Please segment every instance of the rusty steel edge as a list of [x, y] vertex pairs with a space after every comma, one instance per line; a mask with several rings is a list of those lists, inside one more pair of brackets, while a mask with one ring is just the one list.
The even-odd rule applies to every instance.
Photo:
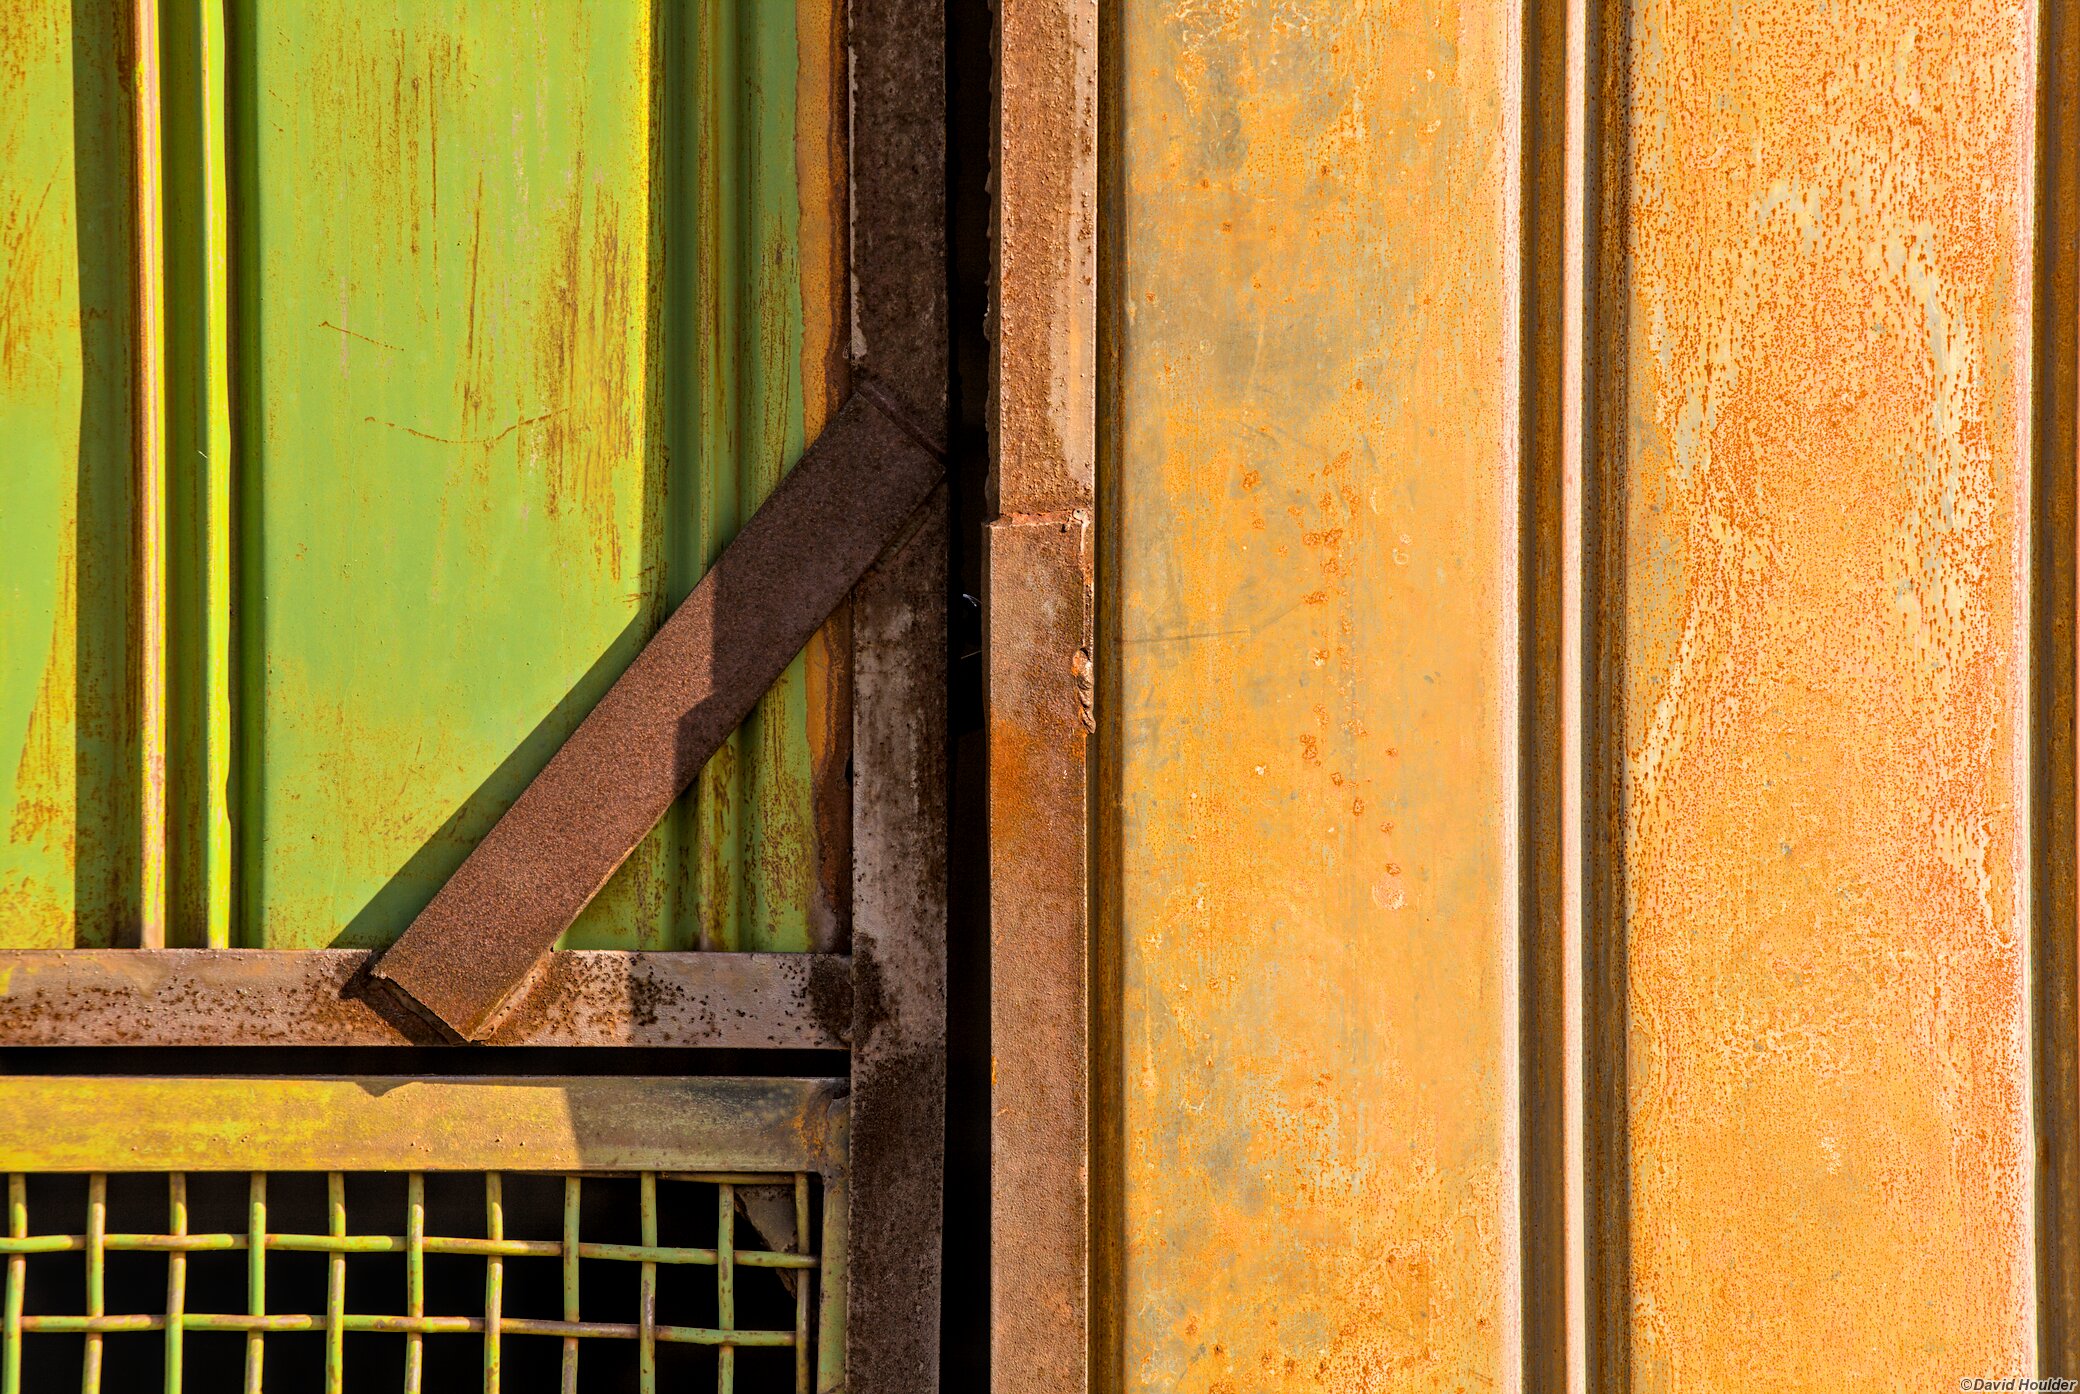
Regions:
[[1001, 520], [990, 527], [986, 559], [989, 786], [988, 818], [991, 853], [993, 1368], [1004, 1388], [1016, 1391], [1082, 1388], [1087, 1377], [1090, 1317], [1090, 992], [1092, 981], [1088, 913], [1088, 782], [1091, 535], [1083, 517], [1036, 522]]
[[1106, 1297], [1093, 1272], [1092, 986], [1089, 744], [1095, 725], [1093, 510], [1098, 451], [1099, 8], [1093, 0], [1004, 0], [998, 9], [994, 154], [996, 264], [992, 280], [991, 473], [984, 588], [991, 963], [991, 1371], [1000, 1391], [1083, 1391], [1094, 1384], [1093, 1328]]
[[2076, 595], [2076, 459], [2080, 459], [2080, 221], [2080, 19], [2071, 6], [2047, 6], [2039, 11], [2033, 296], [2036, 372], [2032, 428], [2032, 573], [2036, 590], [2031, 606], [2033, 821], [2031, 962], [2034, 1051], [2033, 1101], [2038, 1147], [2035, 1231], [2039, 1369], [2068, 1374], [2080, 1369], [2080, 945], [2075, 942], [2076, 878], [2076, 687], [2080, 687], [2073, 621]]
[[[439, 1043], [430, 1031], [362, 992], [369, 954], [360, 950], [117, 950], [0, 951], [0, 1045], [249, 1046], [385, 1046]], [[569, 951], [552, 954], [537, 988], [489, 1041], [491, 1045], [844, 1049], [851, 1038], [852, 960], [840, 955]]]
[[855, 601], [853, 672], [861, 698], [855, 710], [852, 1128], [853, 1132], [852, 1287], [848, 1298], [852, 1392], [937, 1389], [946, 1078], [946, 930], [945, 599], [947, 500], [943, 491], [927, 504], [920, 526], [859, 586]]

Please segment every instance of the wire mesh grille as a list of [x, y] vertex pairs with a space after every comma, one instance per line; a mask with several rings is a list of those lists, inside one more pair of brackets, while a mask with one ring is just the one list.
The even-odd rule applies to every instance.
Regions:
[[[399, 1176], [276, 1174], [277, 1200], [288, 1189], [301, 1204], [271, 1207], [268, 1173], [195, 1175], [192, 1183], [212, 1192], [209, 1216], [194, 1213], [189, 1174], [113, 1174], [123, 1204], [111, 1210], [111, 1174], [62, 1177], [7, 1176], [4, 1308], [0, 1308], [0, 1394], [42, 1394], [46, 1385], [91, 1393], [138, 1388], [136, 1363], [114, 1372], [117, 1347], [142, 1342], [165, 1391], [307, 1389], [319, 1384], [329, 1394], [453, 1388], [457, 1353], [479, 1365], [485, 1394], [533, 1388], [657, 1390], [661, 1358], [696, 1353], [719, 1391], [811, 1389], [816, 1362], [813, 1326], [823, 1277], [811, 1175], [747, 1173], [410, 1173]], [[158, 1193], [165, 1224], [150, 1232], [111, 1223], [136, 1220], [146, 1187]], [[164, 1293], [155, 1310], [125, 1310], [118, 1297]], [[478, 1223], [455, 1223], [465, 1210], [462, 1187], [481, 1194]], [[274, 1357], [294, 1341], [301, 1362], [289, 1369]], [[439, 1311], [466, 1291], [473, 1311]], [[116, 1264], [150, 1264], [112, 1283]], [[694, 1366], [682, 1360], [670, 1382], [675, 1388]], [[445, 1373], [428, 1374], [430, 1353], [442, 1357]], [[288, 1265], [322, 1265], [322, 1271], [285, 1274]], [[243, 1225], [229, 1224], [243, 1189]], [[758, 1365], [740, 1385], [742, 1362]], [[429, 1176], [439, 1194], [429, 1210]]]

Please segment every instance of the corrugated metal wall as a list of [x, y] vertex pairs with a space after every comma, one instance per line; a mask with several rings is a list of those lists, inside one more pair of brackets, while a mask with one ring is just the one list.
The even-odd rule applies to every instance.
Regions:
[[1127, 2], [1117, 11], [1108, 204], [1115, 303], [1109, 590], [1120, 698], [1111, 726], [1120, 804], [1111, 904], [1121, 956], [1120, 1344], [1125, 1388], [1156, 1390], [1954, 1388], [1968, 1376], [2069, 1375], [2071, 1135], [2070, 554], [2071, 432], [2071, 90], [2040, 78], [2072, 58], [2064, 21], [2020, 0], [1532, 4]]
[[[0, 944], [32, 948], [136, 942], [284, 947], [378, 945], [394, 937], [542, 763], [817, 429], [843, 389], [841, 121], [834, 5], [480, 6], [437, 0], [274, 8], [235, 0], [164, 5], [160, 96], [163, 262], [146, 255], [164, 299], [164, 460], [136, 450], [138, 182], [128, 7], [26, 0], [0, 9], [8, 76], [0, 97], [0, 528]], [[580, 947], [833, 948], [847, 933], [849, 629], [840, 615], [568, 936]], [[163, 833], [147, 768], [162, 746], [167, 774]], [[140, 511], [159, 493], [164, 529]]]

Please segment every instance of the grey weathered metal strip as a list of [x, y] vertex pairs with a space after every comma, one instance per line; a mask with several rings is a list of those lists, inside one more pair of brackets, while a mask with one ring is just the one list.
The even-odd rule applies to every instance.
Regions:
[[554, 944], [915, 512], [943, 473], [939, 456], [866, 391], [852, 397], [666, 623], [542, 771], [372, 970], [372, 977], [401, 991], [430, 1018], [464, 1040], [485, 1040]]
[[[940, 1270], [945, 1103], [945, 676], [946, 521], [942, 511], [861, 588], [853, 610], [855, 687], [853, 949], [860, 995], [850, 1102], [854, 1144], [849, 1236], [851, 1271], [847, 1318], [847, 1394], [929, 1394], [939, 1388]], [[853, 363], [860, 380], [888, 384], [935, 431], [948, 423], [949, 313], [946, 252], [946, 8], [942, 0], [849, 0]]]
[[854, 1151], [850, 1315], [852, 1393], [932, 1390], [936, 1385], [946, 1066], [946, 626], [944, 592], [947, 516], [943, 497], [930, 505], [925, 523], [860, 585], [854, 610], [855, 759], [853, 954], [857, 985], [851, 1104]]
[[[0, 1045], [339, 1046], [404, 1045], [436, 1039], [411, 1019], [388, 1015], [358, 989], [370, 955], [366, 951], [174, 950], [0, 951]], [[839, 955], [573, 951], [553, 954], [534, 991], [489, 1040], [499, 1045], [838, 1049], [847, 1046], [851, 1029], [851, 962]]]

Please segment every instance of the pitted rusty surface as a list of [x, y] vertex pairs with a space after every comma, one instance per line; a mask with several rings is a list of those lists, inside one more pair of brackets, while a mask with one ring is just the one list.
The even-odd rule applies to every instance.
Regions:
[[997, 273], [994, 279], [994, 511], [1018, 514], [1089, 508], [1094, 488], [1096, 445], [1098, 113], [1097, 0], [1007, 0], [1000, 6], [997, 183]]
[[1121, 272], [1118, 610], [1119, 701], [1126, 1388], [1191, 1393], [1509, 1388], [1515, 1366], [1514, 838], [1516, 425], [1511, 400], [1515, 7], [1501, 3], [1365, 0], [1335, 5], [1128, 0], [1121, 8]]
[[[850, 1099], [853, 1158], [846, 1387], [854, 1394], [928, 1394], [938, 1388], [946, 1027], [946, 681], [947, 500], [943, 490], [918, 511], [915, 529], [864, 578], [854, 599], [853, 957], [859, 990]], [[948, 350], [945, 13], [944, 0], [852, 0], [845, 10], [849, 36], [851, 355], [856, 371], [891, 390], [935, 439], [948, 426]]]
[[375, 968], [373, 978], [400, 990], [428, 1014], [464, 1039], [482, 1039], [531, 971], [912, 515], [943, 473], [940, 457], [868, 393], [855, 395], [613, 687]]
[[1622, 384], [1628, 440], [1623, 552], [1624, 885], [1630, 1016], [1631, 1361], [1637, 1390], [1952, 1386], [1969, 1371], [2032, 1371], [2031, 1113], [2026, 988], [2030, 306], [2034, 7], [2011, 0], [1835, 4], [1652, 2], [1631, 5], [1625, 215]]
[[852, 363], [889, 387], [935, 438], [943, 432], [947, 409], [948, 306], [945, 270], [944, 0], [850, 0], [846, 15], [852, 41], [846, 74], [853, 107], [850, 127]]

